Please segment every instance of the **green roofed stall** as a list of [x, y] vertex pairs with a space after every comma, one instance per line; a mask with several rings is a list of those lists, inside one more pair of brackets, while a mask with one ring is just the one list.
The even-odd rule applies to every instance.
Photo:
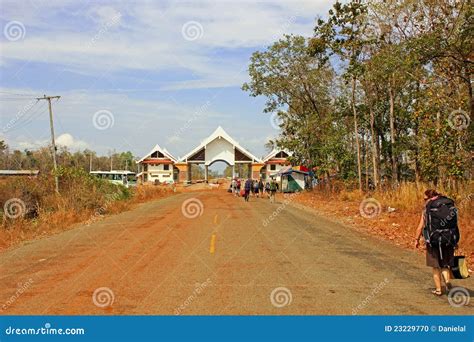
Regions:
[[305, 171], [292, 169], [291, 165], [287, 167], [282, 169], [278, 172], [281, 178], [281, 191], [285, 193], [292, 193], [304, 190], [306, 182], [309, 177], [309, 173]]

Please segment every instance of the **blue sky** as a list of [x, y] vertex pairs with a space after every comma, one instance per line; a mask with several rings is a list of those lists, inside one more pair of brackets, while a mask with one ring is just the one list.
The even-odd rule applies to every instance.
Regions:
[[49, 129], [46, 103], [30, 100], [43, 94], [61, 95], [61, 99], [53, 103], [56, 133], [59, 143], [74, 149], [90, 148], [103, 155], [112, 150], [129, 150], [140, 157], [158, 143], [177, 156], [183, 156], [220, 125], [242, 145], [258, 156], [265, 154], [264, 143], [278, 134], [268, 114], [262, 114], [264, 99], [250, 97], [239, 88], [248, 79], [247, 68], [252, 51], [261, 50], [286, 33], [311, 35], [315, 18], [326, 13], [332, 2], [320, 0], [306, 1], [92, 1], [0, 0], [0, 23], [2, 27], [0, 58], [0, 139], [4, 139], [12, 148], [37, 148], [49, 143]]

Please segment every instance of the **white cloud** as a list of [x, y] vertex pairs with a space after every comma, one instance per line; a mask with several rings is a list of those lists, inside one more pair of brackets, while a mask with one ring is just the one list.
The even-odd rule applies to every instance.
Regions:
[[[58, 64], [81, 73], [102, 71], [108, 67], [111, 73], [127, 69], [154, 70], [186, 69], [193, 75], [190, 79], [169, 85], [169, 89], [182, 89], [200, 88], [209, 85], [213, 87], [236, 86], [238, 79], [232, 77], [237, 69], [244, 69], [248, 60], [239, 60], [231, 51], [241, 48], [259, 48], [269, 44], [285, 33], [312, 35], [313, 19], [329, 7], [329, 2], [322, 0], [266, 2], [243, 1], [157, 2], [137, 1], [129, 2], [107, 1], [101, 6], [90, 3], [80, 6], [76, 3], [54, 1], [41, 11], [10, 1], [5, 17], [24, 19], [27, 32], [26, 38], [20, 42], [6, 42], [2, 44], [1, 65], [11, 60], [22, 60]], [[191, 42], [182, 37], [182, 26], [190, 20], [199, 22], [203, 29], [202, 38]], [[61, 20], [61, 13], [69, 14], [77, 20]], [[216, 49], [229, 49], [225, 54], [216, 53]]]
[[89, 144], [84, 141], [76, 139], [70, 134], [68, 133], [64, 133], [57, 137], [56, 142], [57, 145], [66, 147], [71, 150], [83, 150], [89, 148], [90, 148]]
[[[255, 154], [263, 154], [264, 136], [276, 133], [269, 123], [268, 116], [258, 115], [261, 109], [255, 106], [254, 113], [248, 103], [237, 103], [241, 98], [227, 99], [213, 99], [214, 88], [239, 87], [248, 77], [246, 70], [250, 51], [262, 49], [284, 33], [311, 35], [315, 17], [324, 13], [331, 4], [325, 0], [291, 1], [130, 1], [105, 0], [100, 2], [67, 0], [0, 0], [2, 21], [19, 20], [26, 26], [25, 39], [11, 42], [1, 37], [0, 66], [10, 74], [12, 66], [19, 61], [41, 62], [37, 75], [35, 63], [18, 63], [24, 72], [12, 78], [12, 84], [41, 84], [34, 89], [16, 89], [5, 81], [4, 91], [40, 96], [52, 89], [63, 97], [54, 104], [56, 134], [63, 145], [73, 148], [90, 148], [103, 154], [110, 150], [129, 150], [136, 154], [144, 153], [157, 143], [168, 148], [174, 154], [182, 156], [220, 125]], [[49, 126], [46, 101], [21, 116], [25, 103], [0, 102], [1, 126], [9, 128], [4, 134], [8, 144], [20, 148], [37, 148], [49, 144]], [[114, 115], [114, 126], [102, 131], [94, 128], [92, 118], [95, 112], [106, 109]], [[182, 26], [188, 21], [197, 21], [203, 28], [202, 38], [191, 41], [182, 36]], [[173, 132], [181, 132], [193, 116], [203, 106], [203, 111], [182, 134], [173, 137]], [[141, 88], [149, 86], [153, 91], [140, 92]], [[41, 83], [42, 72], [49, 76]], [[82, 90], [74, 85], [79, 78]], [[89, 86], [105, 89], [87, 90]], [[176, 97], [165, 98], [165, 94], [171, 94]], [[131, 81], [125, 85], [123, 79]], [[10, 129], [12, 119], [15, 125]]]
[[[91, 148], [87, 142], [74, 138], [70, 133], [65, 133], [58, 136], [55, 140], [57, 148], [65, 147], [72, 151], [77, 151], [86, 149]], [[48, 139], [24, 140], [20, 140], [26, 138], [21, 137], [19, 141], [13, 141], [12, 147], [15, 149], [16, 148], [23, 150], [27, 149], [32, 150], [47, 146], [51, 144], [51, 141]]]
[[89, 14], [92, 19], [97, 22], [99, 26], [106, 27], [116, 27], [120, 25], [122, 18], [122, 13], [117, 10], [113, 7], [109, 6], [98, 6], [91, 8]]

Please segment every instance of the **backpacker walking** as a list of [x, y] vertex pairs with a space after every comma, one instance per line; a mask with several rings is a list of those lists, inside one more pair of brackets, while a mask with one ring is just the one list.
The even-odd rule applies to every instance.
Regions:
[[265, 184], [265, 192], [268, 199], [270, 196], [270, 183], [268, 180]]
[[250, 193], [252, 188], [252, 181], [249, 177], [249, 179], [247, 179], [244, 185], [244, 186], [245, 193], [244, 198], [247, 203], [249, 200]]
[[450, 280], [450, 270], [454, 265], [454, 251], [460, 239], [460, 235], [457, 223], [457, 211], [453, 200], [444, 196], [432, 189], [429, 189], [424, 192], [425, 207], [416, 231], [415, 240], [415, 248], [418, 248], [420, 238], [423, 234], [426, 246], [426, 265], [433, 268], [433, 278], [435, 285], [435, 290], [431, 291], [435, 295], [440, 296], [443, 294], [442, 281], [444, 281], [447, 293], [452, 287]]
[[273, 203], [275, 202], [275, 196], [277, 189], [277, 184], [275, 180], [273, 178], [270, 182], [269, 188], [270, 192], [270, 202]]
[[264, 196], [264, 183], [262, 179], [260, 177], [260, 179], [258, 183], [259, 190], [260, 196], [262, 199]]
[[254, 180], [252, 185], [253, 189], [254, 197], [259, 197], [259, 185], [257, 180]]

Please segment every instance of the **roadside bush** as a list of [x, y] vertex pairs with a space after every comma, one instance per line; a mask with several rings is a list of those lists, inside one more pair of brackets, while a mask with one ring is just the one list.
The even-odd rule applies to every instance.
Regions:
[[[92, 176], [82, 169], [61, 167], [58, 170], [60, 194], [56, 194], [54, 184], [54, 175], [44, 173], [37, 177], [31, 177], [8, 179], [0, 179], [0, 203], [1, 207], [0, 216], [1, 221], [0, 236], [0, 249], [21, 241], [63, 230], [75, 223], [89, 221], [105, 214], [117, 213], [128, 209], [135, 203], [162, 197], [174, 191], [168, 187], [141, 186], [136, 188], [128, 188]], [[12, 210], [20, 210], [19, 215], [12, 215]]]

